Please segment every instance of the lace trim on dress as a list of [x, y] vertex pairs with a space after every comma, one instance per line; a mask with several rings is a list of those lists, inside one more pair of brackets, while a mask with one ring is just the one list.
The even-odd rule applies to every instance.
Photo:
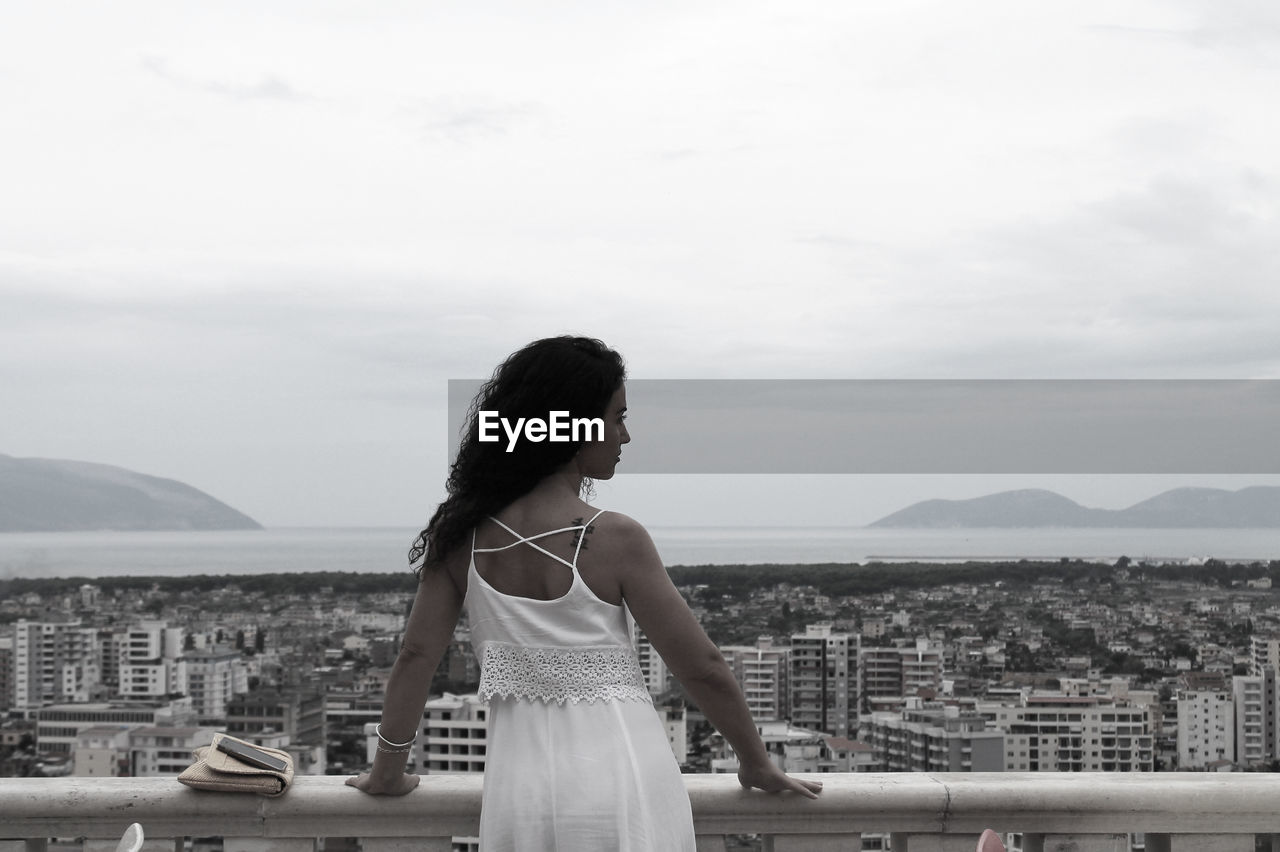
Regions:
[[527, 647], [494, 641], [484, 647], [479, 694], [485, 700], [497, 697], [557, 702], [634, 701], [651, 702], [636, 655], [630, 649], [621, 647], [566, 648]]

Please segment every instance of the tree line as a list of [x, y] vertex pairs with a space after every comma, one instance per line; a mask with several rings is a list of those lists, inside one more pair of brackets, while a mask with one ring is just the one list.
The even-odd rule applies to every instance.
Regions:
[[[1029, 586], [1051, 580], [1068, 585], [1114, 582], [1122, 571], [1130, 580], [1181, 581], [1228, 587], [1268, 577], [1280, 589], [1280, 560], [1233, 563], [1210, 558], [1202, 564], [1142, 563], [1123, 557], [1115, 563], [1076, 560], [996, 562], [932, 563], [925, 562], [879, 563], [676, 565], [668, 569], [674, 583], [681, 586], [706, 585], [743, 601], [758, 592], [785, 583], [797, 586], [812, 586], [828, 596], [854, 596], [960, 584]], [[369, 573], [328, 571], [243, 575], [140, 576], [43, 578], [37, 579], [16, 578], [0, 581], [0, 599], [10, 600], [33, 591], [44, 596], [75, 593], [83, 584], [93, 584], [107, 593], [156, 590], [163, 594], [204, 593], [234, 587], [248, 594], [289, 595], [329, 588], [336, 595], [363, 595], [393, 592], [413, 593], [418, 579], [410, 571]]]

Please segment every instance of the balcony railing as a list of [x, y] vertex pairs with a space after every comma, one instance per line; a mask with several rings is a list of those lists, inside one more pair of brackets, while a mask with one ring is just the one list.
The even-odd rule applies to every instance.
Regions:
[[[759, 834], [770, 852], [847, 852], [861, 848], [860, 834], [887, 834], [894, 852], [972, 852], [982, 828], [1021, 833], [1026, 852], [1124, 852], [1131, 833], [1144, 833], [1147, 852], [1253, 852], [1257, 848], [1280, 850], [1280, 775], [1195, 773], [1143, 774], [902, 773], [821, 775], [826, 788], [818, 800], [741, 790], [732, 775], [686, 775], [700, 851], [725, 849], [726, 835]], [[481, 794], [481, 776], [424, 776], [419, 788], [404, 798], [371, 798], [343, 785], [342, 777], [298, 777], [288, 794], [276, 799], [188, 790], [171, 778], [105, 779], [0, 779], [0, 852], [45, 852], [49, 838], [79, 839], [87, 852], [112, 849], [127, 825], [141, 822], [152, 850], [175, 848], [165, 839], [221, 836], [227, 852], [314, 852], [317, 837], [360, 837], [367, 852], [446, 852], [451, 836], [476, 834]]]

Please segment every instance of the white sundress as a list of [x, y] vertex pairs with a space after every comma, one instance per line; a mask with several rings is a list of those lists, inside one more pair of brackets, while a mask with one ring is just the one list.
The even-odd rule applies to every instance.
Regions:
[[[480, 829], [480, 849], [485, 852], [693, 852], [695, 843], [689, 798], [662, 725], [644, 683], [632, 642], [626, 608], [599, 599], [579, 576], [576, 564], [585, 534], [600, 512], [586, 523], [525, 537], [493, 519], [516, 539], [506, 547], [472, 548], [466, 597], [473, 646], [481, 665], [480, 696], [489, 702], [488, 737]], [[571, 568], [573, 584], [561, 598], [542, 600], [505, 594], [490, 586], [476, 571], [474, 553], [504, 550], [524, 543]], [[536, 539], [571, 530], [581, 530], [572, 563], [537, 545]]]

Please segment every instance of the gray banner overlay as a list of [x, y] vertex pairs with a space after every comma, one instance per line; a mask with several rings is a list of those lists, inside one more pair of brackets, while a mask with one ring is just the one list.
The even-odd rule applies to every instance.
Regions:
[[[719, 474], [955, 473], [1244, 474], [1280, 473], [1280, 380], [628, 380], [628, 427], [633, 441], [624, 447], [618, 473]], [[467, 410], [482, 381], [449, 381], [450, 459], [454, 457]]]

